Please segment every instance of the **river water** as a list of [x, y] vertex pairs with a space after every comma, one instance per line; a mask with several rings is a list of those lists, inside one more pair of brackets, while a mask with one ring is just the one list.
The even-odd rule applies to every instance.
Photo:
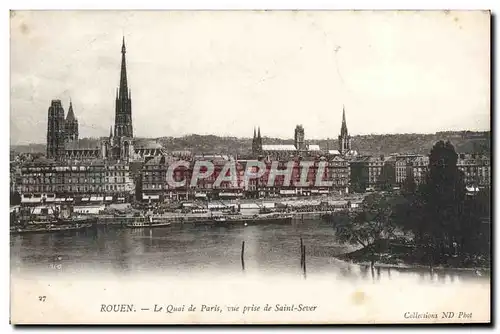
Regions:
[[263, 276], [276, 274], [303, 277], [304, 272], [300, 264], [300, 238], [306, 247], [306, 277], [317, 276], [326, 276], [350, 279], [394, 279], [390, 274], [400, 273], [411, 276], [418, 281], [445, 281], [450, 282], [462, 279], [480, 280], [489, 279], [489, 272], [478, 275], [473, 271], [434, 270], [433, 276], [427, 269], [392, 269], [376, 268], [375, 272], [364, 266], [354, 265], [338, 260], [334, 256], [353, 250], [352, 246], [339, 244], [335, 241], [333, 228], [329, 224], [318, 220], [297, 221], [290, 225], [261, 225], [228, 227], [181, 225], [150, 229], [127, 229], [107, 228], [78, 232], [16, 235], [11, 237], [11, 269], [13, 273], [32, 273], [38, 275], [51, 274], [114, 274], [127, 275], [155, 273], [168, 275], [199, 274], [225, 275], [243, 272], [243, 267], [241, 259], [242, 244], [244, 240], [244, 272]]
[[[423, 321], [447, 321], [440, 316], [445, 311], [453, 311], [456, 316], [452, 321], [461, 322], [460, 314], [469, 315], [468, 321], [487, 321], [490, 316], [490, 277], [488, 272], [477, 273], [473, 270], [443, 270], [384, 268], [350, 264], [335, 258], [336, 255], [350, 251], [353, 247], [337, 244], [332, 226], [319, 220], [306, 220], [287, 225], [267, 225], [226, 227], [181, 225], [152, 229], [132, 229], [102, 228], [82, 232], [22, 235], [11, 236], [11, 299], [12, 319], [21, 323], [187, 323], [195, 322], [206, 323], [369, 323], [373, 322], [408, 323], [422, 321], [416, 316], [432, 314], [441, 318]], [[206, 312], [169, 314], [146, 311], [155, 309], [155, 305], [168, 305], [181, 308], [191, 305], [220, 307], [221, 313]], [[310, 305], [315, 312], [263, 312], [262, 308], [268, 304], [275, 309], [280, 305]], [[136, 313], [102, 313], [102, 305], [132, 303]], [[260, 311], [245, 313], [228, 311], [230, 305], [251, 308], [260, 306]], [[300, 253], [300, 237], [306, 248], [306, 272], [301, 268]], [[243, 270], [241, 254], [243, 240], [245, 244]]]

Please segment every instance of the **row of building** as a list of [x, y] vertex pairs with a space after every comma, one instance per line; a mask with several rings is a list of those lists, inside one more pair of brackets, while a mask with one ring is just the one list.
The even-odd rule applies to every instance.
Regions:
[[[59, 202], [121, 202], [134, 200], [157, 201], [202, 198], [229, 198], [279, 196], [293, 196], [355, 192], [401, 187], [408, 179], [417, 184], [424, 182], [429, 162], [428, 157], [418, 155], [362, 156], [352, 149], [344, 107], [337, 150], [323, 149], [318, 145], [307, 143], [303, 126], [299, 125], [295, 128], [293, 145], [276, 145], [263, 143], [260, 128], [254, 130], [251, 155], [247, 156], [196, 155], [189, 151], [167, 152], [160, 144], [152, 142], [138, 146], [133, 137], [131, 92], [127, 82], [125, 40], [122, 41], [120, 81], [115, 100], [115, 125], [111, 127], [109, 136], [101, 138], [97, 147], [80, 147], [78, 121], [71, 102], [66, 116], [61, 100], [53, 100], [48, 110], [47, 149], [45, 158], [19, 160], [11, 159], [11, 193], [20, 193], [22, 203]], [[491, 170], [489, 157], [474, 155], [459, 155], [458, 167], [463, 173], [467, 184], [475, 189], [490, 184]], [[290, 183], [283, 174], [275, 177], [266, 172], [257, 179], [244, 180], [248, 162], [257, 160], [263, 163], [268, 172], [274, 165], [280, 169], [291, 168]], [[208, 177], [192, 182], [197, 161], [209, 161], [214, 167], [214, 172]], [[228, 163], [234, 164], [235, 170], [233, 177], [219, 183], [218, 178]], [[184, 166], [174, 169], [173, 176], [174, 181], [186, 181], [183, 186], [169, 184], [169, 166], [184, 160]], [[304, 162], [309, 162], [308, 173], [304, 172]], [[330, 185], [318, 184], [319, 178]]]
[[[11, 181], [11, 191], [18, 191], [22, 196], [22, 202], [27, 203], [41, 201], [45, 198], [61, 201], [86, 199], [100, 201], [106, 198], [111, 201], [150, 200], [157, 201], [202, 198], [226, 198], [292, 196], [323, 194], [339, 194], [384, 189], [392, 189], [402, 187], [409, 178], [417, 185], [424, 182], [429, 163], [428, 157], [417, 155], [403, 155], [356, 157], [335, 156], [306, 159], [299, 157], [288, 160], [260, 159], [266, 169], [262, 176], [256, 179], [245, 180], [245, 174], [249, 162], [254, 160], [222, 155], [196, 155], [180, 157], [172, 155], [160, 155], [141, 162], [128, 162], [97, 159], [92, 161], [62, 162], [46, 159], [40, 159], [24, 164], [14, 171]], [[491, 169], [490, 160], [487, 156], [468, 154], [459, 154], [457, 166], [462, 172], [467, 186], [472, 188], [489, 187], [491, 179]], [[193, 176], [197, 161], [209, 162], [215, 167], [210, 176], [193, 181]], [[229, 163], [234, 164], [236, 173], [220, 182], [216, 182], [221, 172], [227, 171], [225, 166]], [[289, 182], [285, 181], [285, 175], [271, 176], [270, 171], [272, 167], [279, 170], [291, 169]], [[184, 186], [173, 185], [168, 182], [169, 172], [175, 182], [185, 181]], [[327, 186], [318, 186], [318, 178], [331, 184]], [[176, 162], [183, 161], [185, 165], [169, 169]], [[324, 167], [322, 174], [317, 174], [321, 163]], [[305, 162], [309, 164], [307, 173], [303, 172]]]
[[[224, 198], [257, 197], [292, 196], [323, 194], [343, 194], [351, 192], [361, 192], [402, 188], [410, 179], [416, 186], [424, 182], [428, 171], [429, 160], [427, 156], [408, 154], [396, 154], [388, 156], [368, 156], [324, 155], [307, 159], [297, 155], [291, 159], [274, 159], [268, 156], [259, 160], [266, 165], [266, 172], [259, 178], [245, 182], [244, 175], [250, 160], [227, 156], [193, 156], [186, 167], [175, 170], [174, 181], [186, 180], [185, 187], [170, 187], [167, 178], [170, 165], [179, 159], [172, 156], [157, 157], [146, 162], [141, 169], [140, 176], [142, 200], [186, 199], [193, 198]], [[481, 187], [490, 187], [491, 177], [491, 168], [489, 156], [469, 154], [460, 154], [456, 165], [463, 174], [465, 182], [469, 189], [476, 190]], [[193, 171], [198, 160], [209, 161], [214, 165], [214, 171], [209, 178], [202, 179], [192, 185]], [[216, 184], [217, 178], [228, 162], [232, 160], [236, 167], [236, 179]], [[272, 178], [270, 171], [273, 167], [283, 170], [291, 166], [292, 170], [289, 185], [281, 174]], [[307, 161], [310, 165], [306, 177], [302, 176], [303, 171], [302, 163]], [[322, 181], [331, 182], [330, 186], [318, 186], [318, 176]], [[324, 164], [323, 174], [318, 174], [319, 164]]]

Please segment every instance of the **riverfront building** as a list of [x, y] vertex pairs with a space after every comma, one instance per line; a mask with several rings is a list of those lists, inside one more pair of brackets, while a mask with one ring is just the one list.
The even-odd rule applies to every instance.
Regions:
[[[293, 161], [259, 160], [265, 169], [259, 178], [251, 178], [245, 181], [245, 171], [251, 167], [247, 164], [256, 160], [237, 159], [233, 156], [223, 155], [198, 155], [189, 160], [182, 160], [186, 165], [173, 168], [172, 166], [180, 161], [177, 157], [169, 156], [156, 157], [146, 162], [142, 168], [140, 185], [142, 194], [142, 201], [156, 201], [194, 199], [235, 199], [245, 197], [255, 198], [259, 197], [298, 196], [340, 193], [348, 193], [349, 181], [349, 165], [347, 160], [338, 157], [328, 160], [324, 158], [313, 160], [308, 160], [308, 171], [303, 178], [302, 160], [296, 157]], [[208, 162], [214, 167], [210, 175], [193, 180], [197, 162]], [[271, 169], [284, 170], [288, 168], [290, 172], [289, 184], [285, 183], [285, 175], [280, 175], [271, 176]], [[167, 173], [171, 173], [174, 182], [186, 181], [183, 185], [174, 186], [168, 182]], [[316, 181], [319, 176], [323, 182], [330, 182], [329, 185], [317, 186]], [[324, 166], [324, 171], [322, 175], [317, 174], [322, 162]], [[203, 173], [208, 170], [202, 166], [199, 171]], [[259, 167], [253, 167], [251, 171], [257, 173]], [[217, 182], [220, 176], [225, 178], [223, 182]], [[235, 167], [230, 170], [229, 165]]]
[[484, 155], [476, 154], [459, 154], [457, 162], [457, 166], [460, 171], [462, 171], [466, 185], [474, 187], [491, 187], [491, 162], [489, 157]]
[[121, 162], [111, 163], [98, 159], [89, 162], [67, 163], [59, 163], [45, 158], [34, 162], [24, 164], [21, 168], [20, 184], [21, 204], [38, 204], [44, 202], [50, 203], [63, 202], [73, 203], [112, 202], [128, 202], [133, 194], [135, 187], [133, 180], [130, 174], [128, 164]]

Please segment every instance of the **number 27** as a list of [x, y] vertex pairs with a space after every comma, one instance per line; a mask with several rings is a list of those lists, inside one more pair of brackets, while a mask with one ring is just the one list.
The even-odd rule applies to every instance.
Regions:
[[38, 296], [39, 301], [44, 302], [45, 302], [46, 298], [46, 296]]

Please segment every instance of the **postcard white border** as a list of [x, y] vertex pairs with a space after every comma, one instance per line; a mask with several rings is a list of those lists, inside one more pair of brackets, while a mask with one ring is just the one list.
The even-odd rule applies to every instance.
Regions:
[[[2, 1], [3, 12], [0, 28], [3, 39], [1, 56], [2, 62], [2, 87], [0, 94], [5, 110], [10, 111], [9, 100], [9, 17], [7, 11], [11, 9], [215, 9], [351, 9], [468, 9], [491, 9], [494, 13], [498, 13], [499, 2], [492, 0], [478, 0], [474, 1], [452, 0], [445, 1], [441, 0], [398, 1], [380, 0], [375, 2], [368, 0], [332, 1], [304, 0], [276, 1], [253, 0], [227, 1], [219, 0], [205, 1], [201, 0], [169, 1], [151, 1], [147, 0], [135, 1], [126, 0], [118, 1], [112, 1], [94, 0], [83, 3], [71, 3], [59, 0], [35, 1]], [[5, 225], [4, 232], [0, 234], [2, 240], [0, 244], [5, 248], [1, 258], [2, 264], [2, 275], [3, 299], [0, 305], [2, 317], [2, 329], [8, 332], [13, 330], [8, 321], [10, 303], [9, 296], [10, 257], [9, 236]], [[1, 132], [6, 138], [0, 146], [2, 156], [6, 157], [9, 149], [9, 136], [10, 112], [3, 112], [4, 121], [0, 122]], [[7, 163], [1, 164], [2, 172], [2, 188], [6, 190], [0, 193], [6, 210], [8, 201], [7, 188], [8, 182]], [[420, 328], [427, 333], [437, 329]], [[260, 329], [264, 332], [273, 332], [277, 329]], [[498, 315], [498, 307], [496, 307], [492, 317]], [[495, 85], [495, 90], [493, 94], [497, 95], [499, 86]], [[499, 149], [495, 139], [495, 155]], [[183, 330], [182, 328], [170, 329], [177, 332]], [[498, 236], [498, 227], [494, 236], [496, 241]], [[81, 332], [90, 332], [90, 329], [85, 329]], [[457, 330], [451, 327], [450, 332]], [[361, 331], [369, 331], [367, 328]]]

